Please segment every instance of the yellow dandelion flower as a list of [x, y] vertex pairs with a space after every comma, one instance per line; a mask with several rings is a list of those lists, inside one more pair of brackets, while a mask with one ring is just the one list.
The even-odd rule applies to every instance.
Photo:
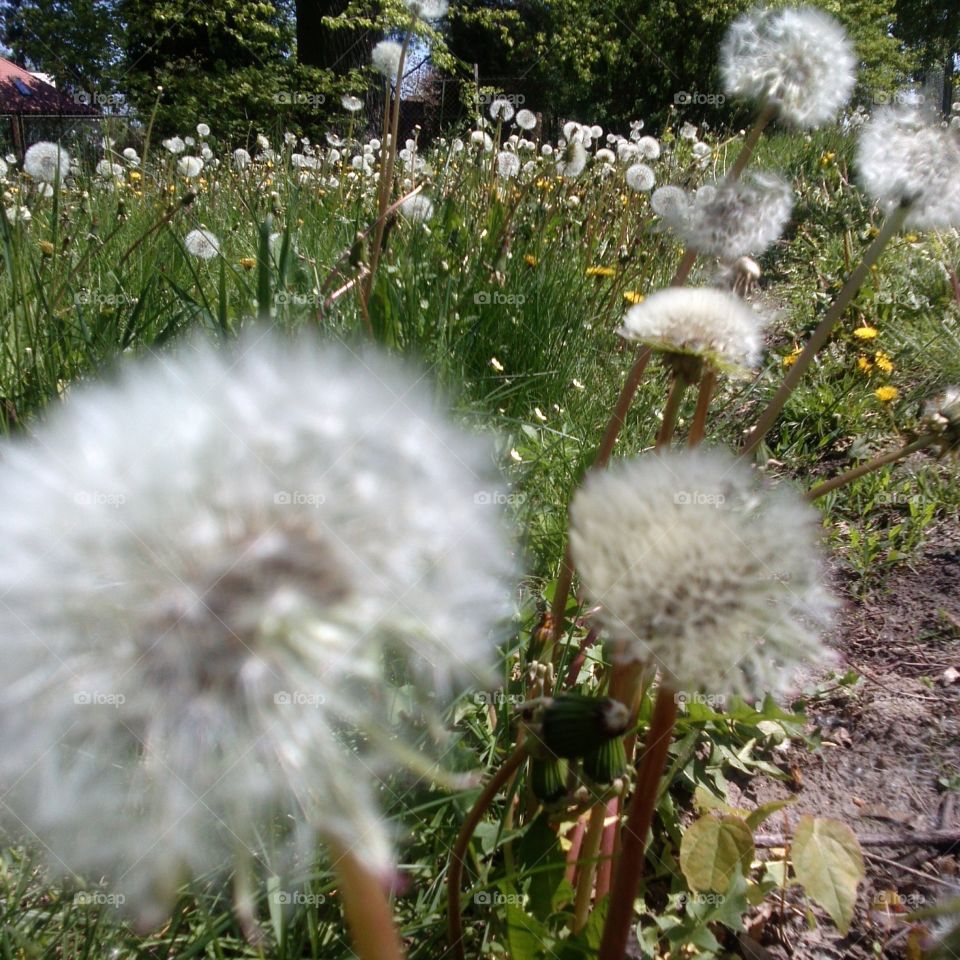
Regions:
[[531, 254], [525, 254], [524, 257], [524, 261], [528, 266], [532, 267], [536, 267], [538, 262], [536, 257]]
[[48, 257], [53, 255], [55, 251], [54, 243], [45, 240], [38, 243], [39, 247], [43, 255]]
[[142, 175], [140, 171], [134, 170], [129, 172], [129, 177], [131, 181], [136, 182], [140, 181], [142, 179]]
[[872, 326], [864, 325], [854, 330], [852, 335], [861, 340], [874, 340], [878, 335], [878, 330]]
[[875, 226], [871, 226], [868, 230], [868, 235], [871, 237], [876, 237], [880, 232], [879, 228]]
[[786, 368], [793, 366], [797, 361], [802, 352], [802, 348], [796, 347], [791, 352], [791, 353], [782, 358], [782, 365]]
[[882, 351], [877, 351], [875, 355], [876, 367], [885, 373], [891, 373], [894, 369], [894, 365], [889, 355]]
[[628, 303], [635, 305], [643, 302], [645, 298], [644, 295], [636, 291], [628, 290], [623, 292], [623, 299]]
[[914, 233], [909, 233], [905, 235], [904, 240], [909, 243], [917, 243], [920, 239], [918, 234]]
[[256, 266], [257, 262], [256, 258], [252, 257], [243, 257], [238, 262], [239, 266], [240, 266], [247, 270], [251, 270]]
[[880, 402], [885, 403], [889, 403], [895, 400], [899, 395], [899, 391], [896, 387], [890, 386], [881, 386], [874, 391], [875, 395]]
[[873, 370], [874, 363], [870, 358], [860, 355], [857, 360], [857, 366], [861, 373], [868, 374]]
[[603, 266], [589, 266], [585, 272], [586, 276], [609, 277], [614, 276], [616, 271], [613, 267]]

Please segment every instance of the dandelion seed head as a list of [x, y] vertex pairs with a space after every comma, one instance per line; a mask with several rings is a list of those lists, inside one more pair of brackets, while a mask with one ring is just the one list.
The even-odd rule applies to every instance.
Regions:
[[802, 128], [817, 127], [833, 119], [848, 101], [855, 85], [857, 61], [852, 44], [843, 27], [829, 14], [810, 5], [777, 9], [756, 8], [734, 21], [722, 42], [720, 53], [721, 74], [727, 94], [775, 106], [781, 118]]
[[668, 288], [656, 292], [628, 310], [618, 333], [626, 339], [643, 343], [663, 352], [699, 358], [717, 370], [732, 375], [744, 375], [757, 365], [762, 344], [762, 324], [760, 315], [738, 297], [728, 292], [710, 288]]
[[185, 155], [178, 160], [177, 165], [178, 172], [184, 177], [190, 179], [198, 177], [204, 169], [204, 161], [199, 157], [189, 155]]
[[641, 661], [662, 670], [667, 685], [678, 691], [699, 691], [757, 697], [784, 688], [790, 669], [810, 660], [819, 665], [829, 657], [817, 634], [828, 621], [835, 603], [823, 585], [824, 569], [817, 543], [818, 514], [790, 490], [763, 488], [749, 467], [726, 452], [700, 450], [636, 458], [591, 475], [572, 502], [570, 540], [574, 561], [592, 601], [601, 605], [597, 616], [613, 641], [612, 656], [619, 662]]
[[412, 222], [419, 223], [425, 222], [431, 219], [434, 213], [434, 205], [430, 199], [421, 193], [405, 198], [401, 203], [399, 210], [403, 217]]
[[46, 141], [39, 141], [28, 148], [24, 156], [23, 169], [32, 179], [46, 183], [62, 182], [70, 172], [70, 157], [68, 152], [57, 144]]
[[38, 443], [8, 444], [0, 471], [0, 491], [10, 509], [0, 538], [3, 666], [0, 726], [6, 744], [0, 764], [6, 807], [51, 850], [50, 869], [118, 880], [132, 910], [161, 919], [185, 879], [228, 869], [239, 850], [262, 854], [270, 871], [309, 861], [318, 835], [342, 843], [379, 874], [391, 865], [390, 837], [376, 806], [377, 777], [405, 766], [413, 753], [395, 707], [431, 716], [430, 697], [445, 705], [463, 681], [484, 682], [494, 653], [492, 629], [510, 603], [511, 573], [487, 445], [461, 433], [436, 412], [434, 400], [411, 373], [371, 354], [360, 357], [304, 339], [286, 343], [259, 329], [225, 352], [201, 340], [127, 368], [116, 383], [78, 388], [37, 433]]
[[374, 46], [371, 56], [373, 68], [390, 81], [396, 81], [397, 75], [399, 71], [402, 52], [402, 45], [394, 41], [384, 40]]
[[576, 139], [567, 143], [556, 163], [557, 172], [562, 176], [569, 179], [576, 179], [581, 175], [586, 167], [588, 155], [584, 145]]
[[520, 170], [520, 161], [516, 154], [510, 151], [499, 151], [497, 158], [497, 164], [498, 174], [501, 178], [508, 179], [516, 177]]
[[536, 115], [528, 109], [525, 108], [518, 111], [515, 118], [516, 125], [523, 130], [531, 130], [535, 128], [537, 123]]
[[191, 255], [203, 260], [211, 260], [220, 253], [220, 242], [216, 235], [207, 229], [196, 229], [189, 232], [184, 239], [184, 246]]
[[920, 106], [898, 105], [880, 109], [862, 129], [857, 150], [857, 169], [860, 182], [868, 194], [889, 212], [906, 201], [911, 207], [906, 224], [919, 229], [932, 229], [960, 226], [960, 131], [940, 125], [932, 114]]
[[654, 171], [647, 165], [640, 162], [629, 167], [625, 174], [625, 180], [629, 188], [635, 192], [650, 192], [654, 187], [656, 181]]

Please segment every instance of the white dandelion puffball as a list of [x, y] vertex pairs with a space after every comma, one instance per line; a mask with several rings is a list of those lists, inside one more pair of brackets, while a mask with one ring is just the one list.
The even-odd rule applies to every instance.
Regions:
[[210, 135], [211, 129], [206, 123], [201, 122], [196, 125], [196, 131], [198, 135], [202, 138], [206, 138]]
[[528, 109], [523, 108], [516, 113], [515, 122], [522, 130], [528, 131], [534, 129], [537, 123], [536, 115]]
[[181, 137], [174, 137], [172, 138], [164, 139], [162, 142], [162, 146], [170, 153], [176, 155], [184, 152], [187, 144]]
[[687, 245], [700, 253], [730, 261], [749, 254], [759, 255], [779, 238], [791, 215], [794, 199], [793, 189], [783, 178], [771, 173], [757, 171], [733, 182], [725, 181], [708, 193], [701, 194], [707, 187], [700, 188], [692, 205], [685, 214], [675, 218], [665, 215], [670, 224]]
[[720, 51], [721, 74], [727, 94], [775, 106], [781, 118], [803, 128], [817, 127], [833, 119], [849, 100], [855, 86], [857, 61], [853, 46], [843, 27], [832, 16], [814, 7], [802, 6], [793, 8], [769, 9], [757, 8], [734, 21], [723, 40]]
[[654, 187], [656, 182], [654, 172], [648, 165], [642, 163], [638, 163], [629, 167], [625, 173], [625, 180], [627, 185], [632, 191], [639, 192], [650, 192]]
[[499, 151], [497, 158], [497, 166], [498, 174], [501, 178], [508, 179], [516, 177], [520, 170], [520, 161], [516, 154], [510, 151]]
[[672, 185], [668, 185], [656, 189], [651, 196], [651, 205], [655, 213], [663, 217], [669, 222], [677, 222], [689, 214], [691, 203], [689, 196], [682, 188]]
[[376, 44], [372, 51], [371, 58], [374, 69], [390, 81], [396, 81], [399, 70], [402, 53], [402, 45], [394, 41], [384, 40]]
[[178, 172], [185, 178], [190, 179], [198, 177], [204, 168], [204, 162], [200, 157], [185, 155], [178, 160], [177, 165]]
[[643, 343], [661, 352], [699, 358], [716, 370], [734, 376], [746, 374], [758, 364], [762, 343], [762, 322], [758, 313], [737, 296], [717, 289], [672, 287], [657, 291], [629, 309], [618, 332], [625, 339]]
[[514, 107], [506, 98], [495, 98], [491, 103], [489, 110], [490, 115], [492, 119], [506, 122], [511, 120], [514, 116]]
[[448, 0], [405, 0], [407, 6], [413, 15], [427, 21], [439, 20], [447, 14], [449, 7]]
[[220, 253], [220, 242], [216, 235], [207, 229], [196, 229], [189, 232], [184, 239], [184, 246], [191, 255], [203, 260], [211, 260]]
[[644, 136], [636, 141], [635, 148], [644, 159], [655, 160], [659, 158], [661, 154], [661, 150], [659, 142], [653, 136]]
[[415, 223], [421, 223], [430, 220], [434, 213], [434, 205], [430, 199], [422, 194], [417, 194], [403, 200], [400, 205], [399, 210], [404, 218]]
[[64, 180], [70, 171], [70, 157], [67, 151], [57, 144], [46, 141], [39, 141], [28, 148], [24, 156], [23, 169], [32, 179], [43, 182], [52, 183]]
[[470, 142], [475, 147], [481, 149], [485, 152], [490, 152], [493, 148], [493, 140], [484, 130], [473, 130], [470, 134]]
[[341, 104], [344, 109], [351, 113], [355, 113], [361, 110], [363, 106], [363, 101], [358, 97], [351, 95], [345, 95], [341, 97]]
[[700, 691], [756, 697], [780, 691], [789, 682], [791, 669], [805, 662], [821, 663], [830, 658], [817, 633], [828, 622], [835, 603], [823, 585], [824, 567], [817, 544], [818, 514], [792, 490], [763, 488], [749, 466], [725, 452], [701, 450], [646, 456], [612, 465], [608, 471], [592, 474], [571, 503], [570, 541], [573, 557], [590, 599], [600, 605], [599, 620], [613, 641], [612, 656], [620, 662], [640, 661], [661, 669], [665, 685], [675, 691]]
[[559, 175], [569, 179], [576, 179], [582, 174], [587, 164], [588, 156], [586, 149], [578, 139], [574, 139], [566, 145], [556, 162], [556, 168]]
[[889, 211], [903, 203], [911, 205], [906, 224], [922, 229], [960, 226], [960, 133], [954, 128], [941, 126], [932, 113], [918, 107], [898, 106], [881, 108], [864, 127], [860, 136], [857, 153], [857, 167], [860, 182], [868, 194]]
[[238, 170], [244, 170], [251, 164], [252, 160], [250, 153], [243, 148], [238, 148], [234, 150], [232, 155], [234, 167]]
[[391, 868], [390, 838], [374, 803], [382, 775], [401, 770], [415, 752], [395, 715], [435, 696], [444, 706], [464, 682], [485, 681], [495, 653], [493, 631], [511, 604], [512, 572], [488, 445], [448, 424], [417, 377], [372, 353], [359, 356], [304, 338], [286, 343], [260, 328], [226, 351], [198, 339], [181, 351], [127, 366], [117, 382], [78, 388], [28, 442], [6, 443], [0, 475], [4, 504], [0, 620], [0, 722], [5, 813], [20, 832], [41, 840], [54, 871], [114, 879], [142, 924], [161, 922], [182, 881], [229, 867], [233, 857], [262, 856], [271, 871], [311, 862], [317, 835], [347, 847], [378, 875]]
[[0, 179], [5, 178], [8, 172], [8, 165], [4, 159], [0, 159]]

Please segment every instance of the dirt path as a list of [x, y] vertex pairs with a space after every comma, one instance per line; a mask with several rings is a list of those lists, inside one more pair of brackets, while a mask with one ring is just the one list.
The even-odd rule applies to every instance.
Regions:
[[[900, 568], [862, 600], [849, 600], [833, 641], [846, 666], [861, 674], [862, 680], [853, 688], [826, 683], [806, 707], [811, 731], [819, 730], [823, 745], [811, 753], [803, 744], [789, 746], [778, 759], [793, 781], [784, 784], [760, 777], [743, 785], [738, 805], [748, 806], [795, 793], [798, 801], [789, 809], [791, 829], [802, 812], [844, 820], [859, 836], [908, 838], [923, 831], [960, 829], [960, 729], [960, 675], [954, 681], [948, 670], [960, 670], [960, 536], [956, 531], [929, 547], [914, 565]], [[816, 929], [808, 930], [802, 898], [788, 896], [785, 918], [769, 904], [755, 918], [754, 940], [744, 945], [743, 956], [798, 960], [835, 958], [908, 957], [909, 926], [903, 922], [904, 913], [960, 896], [960, 846], [934, 847], [908, 844], [866, 847], [868, 880], [861, 886], [856, 919], [849, 935], [843, 938], [819, 910]], [[771, 830], [782, 830], [781, 820], [768, 822]]]

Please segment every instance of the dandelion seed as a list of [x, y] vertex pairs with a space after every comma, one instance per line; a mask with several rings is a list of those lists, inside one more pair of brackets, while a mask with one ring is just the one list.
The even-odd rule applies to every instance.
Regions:
[[679, 133], [681, 139], [693, 142], [697, 141], [698, 137], [698, 128], [694, 125], [688, 122], [684, 122]]
[[671, 185], [656, 188], [651, 197], [651, 204], [653, 211], [670, 222], [679, 222], [690, 214], [690, 199], [684, 189]]
[[758, 314], [738, 297], [725, 291], [711, 289], [667, 288], [650, 295], [641, 303], [628, 309], [618, 333], [626, 339], [643, 343], [665, 354], [697, 358], [718, 371], [734, 375], [744, 375], [758, 363], [761, 346], [761, 320]]
[[363, 106], [363, 101], [359, 98], [350, 94], [341, 96], [341, 104], [344, 109], [351, 113], [355, 113], [361, 110]]
[[750, 468], [727, 453], [701, 450], [632, 459], [591, 475], [572, 503], [570, 541], [574, 560], [590, 599], [599, 604], [598, 619], [614, 642], [612, 653], [615, 662], [642, 662], [661, 669], [668, 689], [759, 697], [785, 688], [791, 668], [810, 660], [819, 665], [829, 657], [815, 629], [828, 623], [835, 603], [823, 586], [824, 566], [817, 544], [819, 515], [789, 489], [764, 489]]
[[211, 231], [203, 229], [196, 229], [189, 232], [184, 239], [184, 246], [190, 254], [200, 259], [207, 260], [214, 258], [220, 253], [220, 246], [218, 238]]
[[70, 172], [70, 157], [67, 151], [57, 144], [46, 141], [39, 141], [28, 148], [24, 156], [23, 171], [35, 180], [48, 183], [62, 182]]
[[211, 131], [210, 127], [205, 123], [201, 122], [196, 125], [196, 132], [201, 138], [205, 138], [209, 136]]
[[489, 113], [492, 119], [507, 122], [511, 120], [514, 116], [514, 107], [509, 101], [503, 98], [496, 98], [491, 102]]
[[511, 179], [517, 176], [521, 166], [519, 158], [513, 153], [509, 151], [499, 151], [497, 158], [497, 165], [498, 175], [504, 179]]
[[270, 872], [287, 872], [312, 860], [317, 835], [349, 848], [368, 869], [383, 876], [392, 864], [389, 836], [375, 800], [385, 773], [405, 767], [415, 753], [394, 713], [397, 704], [429, 721], [466, 682], [486, 683], [494, 651], [492, 629], [508, 608], [512, 579], [486, 444], [463, 435], [436, 413], [434, 400], [414, 379], [375, 355], [358, 358], [305, 339], [283, 344], [261, 329], [229, 352], [198, 341], [178, 353], [135, 365], [115, 384], [77, 389], [30, 443], [7, 444], [0, 473], [3, 502], [10, 507], [0, 542], [3, 603], [0, 777], [11, 822], [41, 839], [54, 871], [121, 880], [127, 905], [144, 924], [161, 922], [185, 879], [232, 869], [238, 854], [262, 856]]
[[179, 137], [174, 137], [172, 138], [164, 139], [162, 142], [162, 146], [170, 153], [175, 155], [178, 154], [183, 153], [187, 145], [185, 141]]
[[660, 145], [654, 137], [648, 136], [642, 136], [636, 143], [636, 149], [643, 158], [650, 160], [655, 160], [659, 158], [661, 154], [661, 150]]

